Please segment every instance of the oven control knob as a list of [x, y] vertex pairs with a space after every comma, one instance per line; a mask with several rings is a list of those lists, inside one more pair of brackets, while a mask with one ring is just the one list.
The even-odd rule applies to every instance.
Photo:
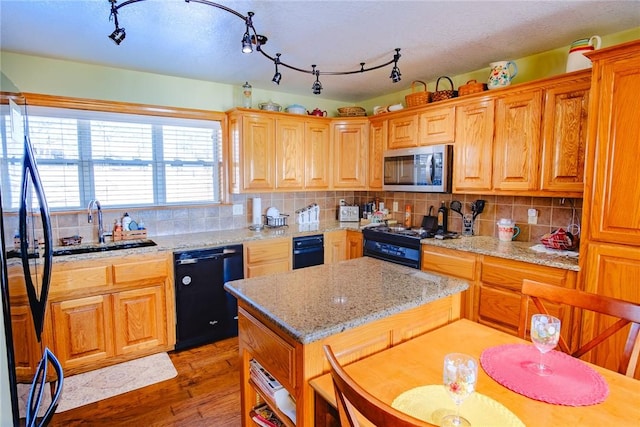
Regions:
[[192, 278], [191, 280], [191, 276], [184, 276], [181, 281], [183, 285], [187, 286], [191, 284]]

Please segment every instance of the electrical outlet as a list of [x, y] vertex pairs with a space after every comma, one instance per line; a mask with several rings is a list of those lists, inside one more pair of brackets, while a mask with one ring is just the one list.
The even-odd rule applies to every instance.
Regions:
[[235, 215], [242, 215], [243, 213], [243, 205], [241, 204], [233, 204], [233, 208], [232, 214]]
[[399, 202], [395, 201], [393, 203], [393, 212], [398, 212], [399, 206], [398, 207], [398, 203]]

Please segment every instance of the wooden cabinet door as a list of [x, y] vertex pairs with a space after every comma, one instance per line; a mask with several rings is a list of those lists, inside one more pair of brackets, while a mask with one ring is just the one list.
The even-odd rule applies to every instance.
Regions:
[[283, 238], [281, 239], [271, 239], [260, 241], [247, 242], [243, 245], [244, 257], [244, 274], [245, 278], [255, 277], [267, 275], [275, 273], [288, 271], [292, 269], [292, 243], [290, 238]]
[[159, 346], [166, 344], [167, 340], [166, 334], [167, 326], [165, 321], [164, 302], [164, 294], [161, 286], [153, 286], [144, 288], [118, 292], [113, 295], [116, 354], [121, 355]]
[[114, 355], [111, 298], [109, 294], [51, 303], [55, 352], [63, 367], [69, 369], [104, 360]]
[[381, 120], [379, 121], [371, 121], [369, 129], [369, 164], [368, 187], [373, 190], [381, 190], [383, 186], [383, 175], [384, 173], [383, 156], [387, 141], [387, 120]]
[[330, 264], [348, 259], [347, 258], [346, 233], [345, 230], [338, 230], [324, 233], [324, 264]]
[[[576, 273], [570, 271], [527, 263], [486, 256], [483, 257], [480, 278], [480, 283], [475, 304], [477, 312], [475, 317], [479, 323], [485, 324], [512, 334], [517, 335], [520, 312], [520, 306], [522, 282], [525, 278], [553, 285], [575, 289]], [[572, 310], [566, 307], [550, 306], [554, 315], [558, 316], [562, 322], [563, 336], [567, 337], [568, 345], [573, 345], [572, 337], [574, 314]]]
[[365, 189], [366, 185], [366, 180], [368, 160], [368, 140], [367, 135], [368, 121], [364, 120], [359, 121], [337, 122], [333, 123], [334, 179], [333, 184], [335, 188]]
[[418, 146], [418, 115], [414, 113], [412, 114], [403, 114], [399, 116], [395, 116], [388, 120], [388, 149], [407, 148]]
[[542, 149], [542, 164], [541, 171], [542, 175], [541, 190], [583, 193], [584, 184], [585, 151], [587, 136], [587, 121], [590, 80], [584, 79], [583, 81], [570, 83], [546, 89], [544, 108], [543, 134]]
[[353, 259], [358, 258], [363, 256], [363, 236], [361, 232], [347, 230], [347, 259]]
[[245, 115], [242, 120], [243, 121], [241, 141], [242, 161], [241, 167], [243, 175], [243, 190], [269, 190], [274, 189], [274, 175], [275, 151], [274, 130], [275, 124], [273, 118], [256, 115]]
[[638, 246], [640, 245], [640, 121], [640, 55], [636, 52], [621, 53], [619, 58], [605, 62], [600, 66], [594, 66], [594, 82], [598, 82], [596, 87], [592, 88], [592, 95], [599, 91], [597, 101], [591, 105], [596, 106], [597, 116], [595, 124], [589, 129], [596, 131], [590, 137], [594, 148], [593, 163], [591, 170], [593, 178], [593, 188], [590, 226], [592, 239], [600, 241], [613, 241]]
[[456, 141], [454, 147], [453, 192], [470, 191], [489, 191], [492, 187], [493, 141], [494, 123], [494, 100], [484, 100], [458, 106], [456, 113]]
[[496, 100], [495, 132], [493, 174], [493, 185], [495, 190], [509, 190], [522, 191], [535, 190], [539, 188], [539, 171], [541, 119], [542, 89], [523, 92], [518, 92], [501, 97]]
[[32, 381], [36, 368], [41, 356], [36, 337], [31, 312], [29, 306], [25, 305], [17, 305], [13, 304], [11, 307], [11, 322], [15, 369], [18, 382], [28, 382]]
[[283, 119], [277, 118], [275, 128], [275, 157], [276, 171], [275, 186], [279, 189], [302, 189], [304, 185], [304, 167], [305, 155], [304, 151], [305, 125], [304, 121], [299, 119]]
[[[614, 244], [590, 243], [587, 247], [587, 265], [583, 282], [584, 290], [589, 292], [634, 302], [640, 305], [640, 287], [637, 282], [640, 275], [640, 250], [634, 247]], [[625, 339], [630, 327], [626, 327], [601, 344], [585, 356], [590, 362], [617, 371], [620, 356], [624, 347]], [[582, 321], [582, 342], [586, 343], [595, 335], [613, 324], [614, 320], [607, 316], [585, 312]], [[640, 379], [640, 366], [634, 377]]]
[[326, 189], [330, 187], [331, 167], [331, 150], [330, 125], [326, 122], [315, 121], [305, 123], [305, 136], [304, 140], [305, 160], [304, 167], [305, 173], [304, 186], [308, 189]]
[[434, 109], [430, 108], [419, 114], [418, 135], [418, 145], [424, 145], [452, 143], [455, 141], [455, 122], [456, 120], [455, 107], [450, 107]]

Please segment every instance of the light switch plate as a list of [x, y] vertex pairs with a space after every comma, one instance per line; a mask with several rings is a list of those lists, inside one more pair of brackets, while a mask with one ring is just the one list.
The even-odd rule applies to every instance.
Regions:
[[243, 213], [243, 205], [241, 204], [234, 204], [232, 214], [235, 215], [242, 215]]

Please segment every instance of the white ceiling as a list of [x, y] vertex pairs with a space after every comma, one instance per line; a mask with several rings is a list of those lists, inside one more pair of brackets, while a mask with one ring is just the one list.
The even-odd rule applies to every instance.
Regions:
[[[381, 1], [351, 0], [335, 1], [289, 0], [233, 1], [217, 1], [245, 15], [252, 10], [255, 14], [253, 21], [257, 32], [269, 38], [264, 50], [273, 56], [280, 51], [282, 61], [309, 70], [311, 64], [317, 64], [320, 71], [358, 70], [360, 61], [372, 66], [391, 60], [396, 47], [402, 48], [399, 64], [403, 80], [394, 85], [389, 78], [391, 67], [353, 76], [320, 76], [323, 87], [322, 98], [355, 102], [408, 88], [413, 80], [434, 80], [441, 75], [455, 75], [486, 67], [489, 62], [517, 58], [568, 45], [575, 39], [613, 33], [640, 26], [640, 1], [522, 1]], [[259, 53], [241, 54], [241, 41], [245, 23], [236, 16], [205, 4], [175, 0], [149, 0], [124, 6], [119, 11], [120, 26], [126, 29], [127, 37], [119, 47], [106, 37], [115, 29], [109, 19], [110, 3], [106, 0], [0, 0], [0, 46], [1, 50], [236, 85], [248, 81], [255, 87], [311, 96], [312, 75], [280, 68], [283, 78], [279, 88], [273, 84], [274, 64]]]

